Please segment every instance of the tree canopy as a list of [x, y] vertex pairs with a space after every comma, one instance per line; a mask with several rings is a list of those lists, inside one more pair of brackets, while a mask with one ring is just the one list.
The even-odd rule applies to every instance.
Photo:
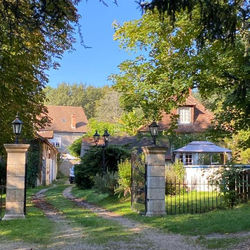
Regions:
[[224, 98], [217, 103], [220, 104], [220, 113], [218, 113], [222, 127], [231, 131], [238, 130], [249, 126], [249, 83], [250, 71], [248, 57], [246, 53], [246, 47], [248, 43], [245, 34], [246, 30], [243, 24], [238, 22], [237, 29], [237, 36], [234, 45], [228, 45], [225, 49], [224, 42], [219, 39], [211, 41], [206, 40], [202, 48], [198, 48], [197, 37], [200, 32], [200, 11], [198, 7], [192, 10], [192, 18], [191, 22], [189, 11], [183, 11], [175, 12], [175, 26], [171, 25], [171, 18], [165, 13], [164, 22], [159, 18], [159, 14], [156, 10], [153, 12], [146, 12], [141, 19], [125, 23], [121, 26], [115, 23], [115, 32], [114, 39], [119, 41], [122, 48], [134, 51], [140, 54], [135, 60], [127, 60], [119, 65], [120, 73], [110, 77], [114, 81], [116, 89], [123, 94], [121, 98], [124, 107], [128, 110], [135, 108], [142, 108], [145, 117], [158, 120], [163, 109], [168, 113], [175, 107], [183, 103], [187, 96], [189, 88], [198, 88], [201, 96], [210, 96], [216, 93], [224, 93]]
[[0, 14], [1, 18], [0, 27], [0, 104], [1, 108], [0, 113], [1, 120], [0, 125], [0, 144], [10, 142], [13, 135], [11, 131], [11, 121], [14, 120], [16, 112], [18, 111], [21, 119], [24, 123], [24, 136], [26, 137], [31, 135], [33, 131], [42, 125], [46, 119], [39, 119], [39, 114], [46, 114], [46, 109], [43, 104], [44, 100], [44, 94], [42, 90], [47, 82], [46, 70], [52, 67], [56, 68], [59, 64], [53, 59], [59, 59], [65, 50], [71, 49], [74, 38], [74, 29], [78, 22], [79, 16], [77, 12], [77, 0], [73, 1], [68, 0], [62, 1], [38, 0], [24, 0], [20, 1], [2, 0], [0, 3]]
[[246, 23], [248, 19], [250, 14], [250, 10], [249, 1], [247, 0], [232, 1], [232, 0], [221, 1], [215, 0], [199, 0], [201, 1], [193, 0], [156, 0], [146, 1], [140, 0], [139, 2], [144, 10], [149, 10], [153, 11], [157, 8], [163, 21], [166, 13], [171, 20], [171, 23], [174, 25], [177, 19], [176, 17], [180, 12], [184, 11], [188, 12], [190, 21], [192, 21], [193, 15], [193, 10], [198, 9], [199, 13], [198, 24], [200, 27], [199, 31], [196, 36], [196, 40], [200, 48], [204, 45], [206, 40], [212, 41], [220, 39], [228, 43], [234, 43], [236, 38], [237, 30], [237, 23], [239, 22]]
[[45, 103], [47, 105], [51, 105], [74, 106], [82, 106], [88, 119], [93, 118], [96, 112], [96, 102], [104, 97], [105, 93], [109, 91], [109, 86], [100, 87], [88, 86], [84, 84], [72, 84], [72, 85], [65, 83], [60, 83], [55, 89], [49, 86], [44, 89], [44, 92], [46, 96]]

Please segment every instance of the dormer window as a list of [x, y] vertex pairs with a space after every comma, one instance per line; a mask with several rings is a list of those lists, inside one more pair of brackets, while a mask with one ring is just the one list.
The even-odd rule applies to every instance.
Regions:
[[178, 107], [179, 121], [178, 123], [181, 124], [191, 124], [192, 122], [192, 107], [180, 107], [179, 109]]

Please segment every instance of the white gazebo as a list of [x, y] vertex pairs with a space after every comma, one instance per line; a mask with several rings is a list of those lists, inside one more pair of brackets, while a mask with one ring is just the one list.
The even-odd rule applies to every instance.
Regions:
[[226, 148], [223, 148], [218, 146], [211, 142], [207, 141], [194, 141], [190, 143], [183, 147], [173, 151], [176, 160], [180, 159], [179, 160], [183, 162], [184, 166], [193, 165], [199, 166], [220, 165], [224, 165], [229, 161], [231, 160], [232, 156], [232, 151]]
[[[191, 189], [195, 189], [201, 191], [210, 191], [213, 189], [209, 185], [209, 179], [211, 175], [215, 173], [220, 166], [224, 165], [231, 160], [232, 156], [232, 151], [228, 149], [220, 147], [211, 142], [207, 141], [193, 141], [185, 146], [173, 151], [175, 157], [175, 161], [179, 160], [184, 163], [185, 173], [185, 179], [187, 183], [187, 187]], [[201, 184], [203, 185], [196, 185]]]

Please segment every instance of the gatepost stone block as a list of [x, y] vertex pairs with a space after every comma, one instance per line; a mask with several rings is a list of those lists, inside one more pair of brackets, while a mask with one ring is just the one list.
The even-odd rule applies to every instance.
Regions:
[[7, 152], [7, 167], [6, 202], [6, 208], [5, 215], [2, 220], [7, 220], [25, 218], [24, 212], [25, 182], [25, 171], [26, 153], [30, 145], [28, 144], [4, 144], [5, 148]]
[[165, 207], [165, 154], [168, 148], [155, 146], [153, 147], [143, 147], [143, 151], [146, 157], [147, 171], [147, 209], [146, 216], [153, 216], [162, 215], [166, 214]]

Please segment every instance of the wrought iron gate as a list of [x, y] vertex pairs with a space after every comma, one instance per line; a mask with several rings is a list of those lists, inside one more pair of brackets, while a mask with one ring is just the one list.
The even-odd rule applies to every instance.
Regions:
[[142, 214], [146, 214], [147, 209], [146, 204], [147, 194], [146, 189], [147, 191], [146, 184], [146, 170], [147, 168], [145, 162], [144, 155], [137, 152], [133, 152], [131, 156], [131, 208], [136, 211]]

